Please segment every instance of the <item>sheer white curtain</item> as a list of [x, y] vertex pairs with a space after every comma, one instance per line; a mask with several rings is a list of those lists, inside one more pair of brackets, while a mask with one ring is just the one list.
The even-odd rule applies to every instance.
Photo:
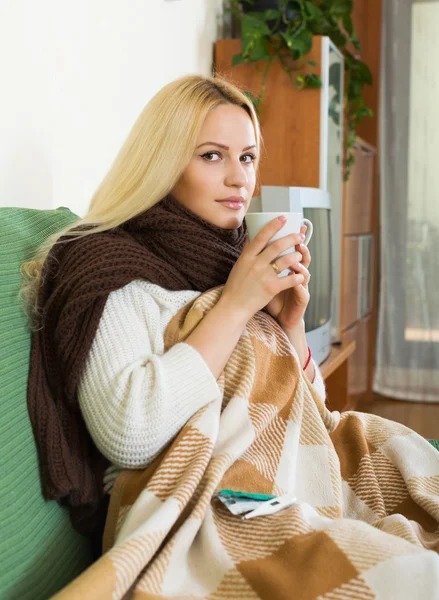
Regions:
[[439, 1], [405, 0], [383, 0], [383, 34], [380, 103], [380, 212], [381, 219], [380, 294], [374, 391], [387, 396], [404, 400], [428, 402], [439, 402]]

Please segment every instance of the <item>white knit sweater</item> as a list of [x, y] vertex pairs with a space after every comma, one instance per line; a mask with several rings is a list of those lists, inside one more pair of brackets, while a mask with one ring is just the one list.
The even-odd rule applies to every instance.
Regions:
[[[104, 478], [105, 490], [110, 491], [114, 480], [122, 468], [142, 468], [147, 466], [166, 446], [198, 409], [217, 398], [221, 394], [215, 377], [199, 352], [187, 343], [178, 343], [164, 353], [164, 333], [171, 319], [181, 308], [201, 293], [194, 291], [170, 291], [146, 281], [135, 280], [122, 288], [110, 293], [79, 382], [78, 391], [79, 404], [89, 432], [99, 450], [112, 464]], [[313, 384], [320, 395], [325, 397], [325, 387], [320, 371], [315, 363], [316, 374]]]

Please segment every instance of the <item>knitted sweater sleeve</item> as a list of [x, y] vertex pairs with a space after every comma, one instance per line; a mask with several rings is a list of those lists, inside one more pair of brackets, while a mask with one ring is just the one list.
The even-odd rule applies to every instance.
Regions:
[[[222, 395], [214, 376], [201, 354], [188, 343], [176, 343], [168, 352], [164, 351], [164, 329], [178, 309], [175, 305], [175, 295], [172, 302], [156, 293], [160, 288], [144, 282], [134, 281], [109, 295], [101, 320], [79, 381], [78, 390], [78, 401], [88, 430], [96, 446], [111, 463], [121, 468], [144, 468], [160, 453], [198, 409]], [[325, 385], [318, 367], [315, 362], [314, 389], [325, 398]], [[186, 303], [183, 295], [180, 305]]]
[[[137, 284], [133, 282], [109, 295], [99, 326], [78, 385], [78, 400], [87, 427], [94, 442], [103, 455], [115, 465], [124, 468], [142, 468], [147, 466], [164, 448], [198, 409], [222, 395], [215, 377], [199, 352], [187, 343], [177, 343], [164, 353], [163, 322], [163, 312], [167, 309]], [[175, 312], [175, 308], [167, 316], [168, 322]]]

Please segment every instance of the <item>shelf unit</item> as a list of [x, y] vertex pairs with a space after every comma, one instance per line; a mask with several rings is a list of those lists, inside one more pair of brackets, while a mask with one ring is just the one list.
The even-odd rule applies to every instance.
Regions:
[[355, 162], [348, 182], [344, 184], [343, 194], [342, 227], [343, 234], [342, 267], [342, 298], [340, 316], [340, 323], [343, 339], [356, 342], [356, 349], [349, 362], [347, 408], [354, 409], [359, 405], [371, 400], [372, 392], [373, 358], [376, 305], [377, 261], [377, 248], [375, 214], [375, 200], [377, 176], [377, 153], [376, 148], [358, 136], [354, 148]]

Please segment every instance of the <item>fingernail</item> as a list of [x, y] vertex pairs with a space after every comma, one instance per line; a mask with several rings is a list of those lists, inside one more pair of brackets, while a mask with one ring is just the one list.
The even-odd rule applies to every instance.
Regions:
[[300, 234], [299, 236], [301, 240], [305, 240], [305, 235], [304, 234]]
[[287, 219], [285, 216], [282, 216], [278, 217], [278, 220], [283, 223], [284, 223], [288, 220]]

